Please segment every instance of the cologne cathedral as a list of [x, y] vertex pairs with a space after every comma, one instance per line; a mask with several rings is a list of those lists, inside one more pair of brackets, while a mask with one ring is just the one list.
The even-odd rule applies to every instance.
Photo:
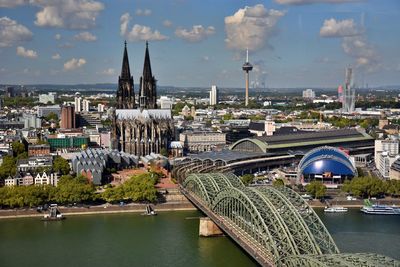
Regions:
[[154, 153], [160, 153], [162, 148], [168, 149], [169, 144], [173, 136], [173, 124], [171, 110], [167, 109], [157, 109], [156, 79], [152, 74], [148, 45], [146, 41], [146, 46], [142, 78], [140, 78], [140, 85], [138, 97], [138, 104], [135, 102], [134, 81], [131, 75], [128, 57], [126, 41], [123, 56], [121, 75], [118, 81], [117, 102], [113, 117], [112, 148], [121, 151], [139, 156], [145, 156]]

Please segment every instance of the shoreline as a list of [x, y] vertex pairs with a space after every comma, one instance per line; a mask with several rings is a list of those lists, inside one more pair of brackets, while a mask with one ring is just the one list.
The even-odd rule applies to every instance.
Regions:
[[[101, 214], [112, 214], [135, 213], [143, 213], [147, 204], [133, 204], [135, 205], [117, 206], [91, 206], [87, 208], [79, 207], [75, 208], [63, 207], [58, 207], [61, 213], [66, 216], [90, 215]], [[3, 219], [28, 218], [41, 217], [46, 213], [42, 212], [38, 212], [34, 209], [10, 209], [6, 210], [0, 210], [0, 220]], [[189, 211], [198, 210], [190, 203], [186, 202], [184, 203], [169, 203], [157, 204], [153, 205], [157, 212], [178, 211]]]
[[[102, 214], [112, 214], [135, 213], [143, 213], [147, 205], [148, 204], [129, 204], [124, 206], [112, 205], [91, 206], [85, 207], [69, 207], [59, 206], [60, 212], [67, 216], [89, 215]], [[30, 208], [24, 209], [0, 209], [0, 219], [30, 218], [37, 217], [43, 217], [45, 213], [36, 211], [36, 209]], [[186, 211], [191, 211], [198, 210], [193, 204], [188, 201], [179, 201], [175, 202], [169, 202], [158, 204], [152, 204], [157, 212]], [[353, 209], [359, 209], [363, 207], [363, 202], [359, 200], [355, 201], [339, 201], [335, 202], [334, 206], [340, 206]], [[309, 206], [314, 209], [322, 209], [327, 205], [317, 200], [308, 201]], [[381, 200], [379, 203], [389, 205], [396, 204], [398, 207], [400, 203], [400, 199]]]

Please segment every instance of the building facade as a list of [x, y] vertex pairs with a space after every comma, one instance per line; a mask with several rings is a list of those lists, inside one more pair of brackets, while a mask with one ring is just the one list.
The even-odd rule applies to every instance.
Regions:
[[187, 131], [180, 134], [180, 141], [183, 145], [185, 152], [198, 152], [211, 151], [218, 147], [223, 147], [226, 143], [226, 134], [218, 132], [208, 132], [204, 131], [198, 132]]
[[76, 128], [75, 111], [75, 110], [74, 106], [69, 105], [67, 106], [63, 106], [61, 112], [61, 117], [60, 128], [65, 129], [71, 129]]
[[210, 97], [209, 104], [212, 105], [217, 105], [219, 100], [218, 97], [219, 97], [218, 92], [217, 86], [216, 85], [212, 85], [210, 93]]
[[117, 94], [117, 108], [114, 112], [113, 117], [113, 128], [111, 144], [113, 149], [139, 156], [145, 156], [154, 153], [160, 153], [162, 149], [168, 150], [170, 142], [173, 137], [174, 130], [171, 110], [167, 109], [157, 109], [156, 96], [156, 78], [152, 75], [148, 45], [146, 41], [145, 59], [143, 69], [143, 74], [140, 80], [139, 103], [139, 107], [137, 109], [134, 101], [133, 78], [130, 74], [129, 64], [126, 43], [125, 47], [121, 75], [119, 78], [119, 86]]

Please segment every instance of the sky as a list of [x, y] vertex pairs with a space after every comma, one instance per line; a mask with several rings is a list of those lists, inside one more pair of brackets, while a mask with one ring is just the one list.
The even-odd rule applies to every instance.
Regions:
[[136, 84], [142, 72], [146, 40], [148, 40], [153, 73], [161, 86], [197, 87], [209, 87], [214, 84], [220, 87], [244, 87], [244, 75], [241, 68], [248, 47], [250, 60], [254, 67], [250, 74], [251, 84], [256, 87], [336, 87], [343, 82], [346, 66], [354, 69], [356, 86], [400, 85], [400, 0], [274, 0], [263, 1], [215, 0], [0, 0], [0, 84], [67, 84], [90, 83], [117, 83], [121, 69], [124, 39], [127, 43], [131, 71]]

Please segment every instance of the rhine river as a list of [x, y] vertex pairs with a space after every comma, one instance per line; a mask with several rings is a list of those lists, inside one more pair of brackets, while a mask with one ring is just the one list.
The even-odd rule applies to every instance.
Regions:
[[[97, 267], [150, 266], [172, 266], [176, 267], [197, 266], [256, 266], [258, 265], [227, 237], [205, 238], [198, 237], [198, 218], [202, 213], [195, 211], [181, 211], [177, 212], [161, 212], [156, 216], [142, 216], [138, 214], [116, 214], [69, 216], [66, 220], [57, 222], [43, 222], [36, 218], [6, 219], [0, 220], [0, 267], [38, 266], [43, 267], [90, 266]], [[325, 214], [319, 209], [318, 213], [335, 240], [341, 252], [376, 252], [400, 259], [400, 216], [372, 216], [364, 215], [356, 209], [350, 211], [346, 214]]]

